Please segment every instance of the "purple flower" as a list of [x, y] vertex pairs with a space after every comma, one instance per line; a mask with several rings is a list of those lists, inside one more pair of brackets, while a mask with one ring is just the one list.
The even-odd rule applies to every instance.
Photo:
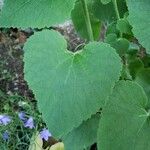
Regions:
[[21, 113], [18, 113], [19, 118], [23, 121], [27, 120], [26, 119], [25, 116], [26, 116], [24, 112], [19, 112]]
[[29, 128], [32, 129], [36, 126], [34, 126], [33, 118], [31, 117], [30, 116], [28, 120], [27, 118], [27, 120], [24, 124], [24, 126]]
[[41, 139], [45, 139], [43, 140], [48, 141], [48, 138], [52, 136], [50, 132], [49, 133], [48, 129], [44, 128], [40, 133], [40, 135]]
[[4, 141], [7, 141], [9, 139], [9, 135], [7, 131], [5, 131], [2, 135]]
[[5, 115], [0, 115], [0, 124], [5, 125], [6, 125], [11, 122], [11, 120], [9, 116]]

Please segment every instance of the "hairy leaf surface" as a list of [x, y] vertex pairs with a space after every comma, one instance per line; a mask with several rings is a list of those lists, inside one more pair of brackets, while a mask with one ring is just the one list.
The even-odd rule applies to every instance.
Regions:
[[101, 115], [97, 114], [95, 115], [94, 115], [89, 119], [88, 120], [83, 122], [80, 126], [76, 128], [68, 134], [63, 138], [63, 141], [65, 145], [65, 150], [84, 150], [82, 149], [86, 148], [91, 145], [97, 142], [97, 133], [100, 117], [100, 116]]
[[141, 87], [137, 84], [133, 82], [127, 81], [120, 81], [115, 87], [109, 99], [105, 108], [104, 109], [100, 123], [98, 137], [98, 144], [99, 150], [148, 150], [150, 149], [150, 145], [149, 141], [150, 135], [149, 133], [150, 129], [150, 114], [147, 110], [146, 112], [147, 104], [147, 98], [145, 93], [142, 87]]
[[150, 108], [150, 69], [148, 68], [143, 68], [145, 69], [141, 69], [136, 75], [135, 81], [142, 86], [144, 90], [147, 95], [149, 102], [148, 100], [148, 105]]
[[150, 27], [149, 29], [150, 23], [150, 15], [149, 17], [150, 11], [150, 1], [148, 0], [127, 0], [127, 3], [129, 11], [129, 15], [128, 19], [133, 28], [133, 30], [132, 30], [135, 36], [143, 46], [144, 47], [146, 48], [148, 53], [150, 53], [150, 44], [149, 40], [150, 34]]
[[49, 128], [54, 136], [61, 136], [68, 133], [75, 127], [79, 126], [83, 120], [86, 120], [91, 117], [92, 114], [94, 114], [104, 105], [105, 101], [119, 77], [121, 68], [120, 60], [119, 56], [115, 52], [115, 50], [108, 45], [103, 43], [94, 42], [89, 44], [82, 50], [75, 53], [69, 52], [66, 47], [67, 47], [66, 41], [64, 39], [60, 34], [54, 31], [49, 31], [47, 30], [34, 34], [28, 41], [25, 46], [25, 58], [24, 56], [25, 67], [24, 68], [25, 78], [28, 82], [29, 86], [33, 91], [38, 101], [38, 105]]
[[53, 25], [64, 22], [65, 20], [70, 18], [71, 10], [72, 10], [74, 6], [75, 0], [30, 0], [5, 0], [3, 8], [1, 13], [0, 20], [0, 26], [3, 27], [15, 27], [28, 28], [26, 27], [38, 28], [51, 27], [49, 26]]

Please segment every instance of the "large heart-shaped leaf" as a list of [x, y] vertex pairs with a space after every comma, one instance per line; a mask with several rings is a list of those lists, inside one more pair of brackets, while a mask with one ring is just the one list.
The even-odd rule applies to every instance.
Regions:
[[150, 23], [150, 16], [149, 18], [150, 10], [150, 1], [148, 0], [127, 0], [127, 3], [129, 11], [129, 17], [128, 19], [130, 23], [133, 27], [133, 30], [132, 30], [135, 36], [143, 46], [144, 47], [148, 50], [146, 51], [150, 53], [150, 44], [149, 40], [150, 34], [150, 27], [149, 29]]
[[150, 145], [149, 141], [150, 137], [150, 121], [149, 123], [150, 116], [150, 112], [146, 111], [147, 105], [147, 98], [144, 91], [142, 87], [141, 87], [137, 84], [133, 82], [125, 81], [120, 81], [115, 87], [109, 99], [105, 108], [104, 109], [100, 123], [98, 135], [98, 144], [99, 150], [148, 150], [150, 149]]
[[65, 145], [65, 150], [82, 150], [88, 147], [97, 142], [97, 132], [100, 118], [100, 114], [95, 114], [97, 115], [94, 115], [89, 119], [85, 121], [78, 127], [73, 130], [68, 134], [64, 137], [63, 136], [63, 141]]
[[72, 10], [74, 6], [75, 0], [30, 0], [5, 0], [3, 8], [1, 13], [0, 20], [0, 26], [3, 27], [20, 27], [25, 28], [29, 27], [38, 28], [50, 27], [52, 25], [64, 22], [65, 20], [70, 18], [71, 10]]
[[70, 131], [75, 127], [79, 126], [83, 120], [87, 120], [91, 115], [96, 113], [104, 104], [106, 99], [111, 91], [112, 88], [119, 77], [121, 68], [120, 60], [119, 56], [115, 52], [115, 50], [108, 45], [103, 43], [94, 42], [89, 44], [82, 50], [75, 53], [70, 52], [66, 49], [67, 45], [65, 40], [61, 35], [54, 31], [49, 31], [47, 30], [34, 34], [28, 41], [25, 46], [25, 55], [24, 59], [25, 65], [24, 71], [25, 75], [25, 79], [27, 80], [30, 87], [33, 91], [38, 101], [38, 105], [48, 126], [50, 130], [54, 136], [60, 136], [66, 134]]

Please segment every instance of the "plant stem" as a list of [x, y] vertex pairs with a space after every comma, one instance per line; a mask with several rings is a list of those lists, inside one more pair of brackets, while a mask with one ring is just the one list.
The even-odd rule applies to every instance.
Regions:
[[[112, 0], [114, 7], [117, 19], [118, 20], [120, 20], [120, 16], [117, 3], [117, 0]], [[120, 31], [120, 37], [122, 37], [122, 33]]]
[[86, 0], [81, 0], [84, 12], [85, 16], [86, 28], [87, 28], [88, 36], [90, 41], [94, 41], [93, 33], [91, 23], [88, 9]]
[[112, 0], [114, 7], [117, 18], [118, 21], [120, 18], [119, 10], [118, 9], [117, 0]]

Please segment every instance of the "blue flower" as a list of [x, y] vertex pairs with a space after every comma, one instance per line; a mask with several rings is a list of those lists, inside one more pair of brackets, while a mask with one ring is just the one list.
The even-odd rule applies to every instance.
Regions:
[[4, 141], [7, 141], [9, 139], [9, 135], [7, 131], [5, 131], [2, 135]]
[[35, 128], [34, 124], [33, 117], [29, 116], [31, 117], [27, 118], [25, 112], [19, 112], [18, 115], [20, 119], [24, 124], [24, 128], [25, 127], [32, 129]]
[[5, 115], [0, 115], [0, 125], [6, 125], [11, 122], [11, 118], [9, 116]]
[[23, 121], [27, 120], [26, 119], [26, 116], [25, 118], [26, 114], [23, 112], [19, 112], [21, 113], [18, 113], [19, 118]]
[[31, 129], [35, 128], [33, 118], [31, 117], [30, 116], [28, 120], [27, 118], [27, 120], [24, 124], [24, 126], [30, 128]]
[[40, 136], [42, 140], [43, 139], [46, 141], [48, 141], [48, 138], [52, 136], [50, 132], [45, 128], [40, 132]]

